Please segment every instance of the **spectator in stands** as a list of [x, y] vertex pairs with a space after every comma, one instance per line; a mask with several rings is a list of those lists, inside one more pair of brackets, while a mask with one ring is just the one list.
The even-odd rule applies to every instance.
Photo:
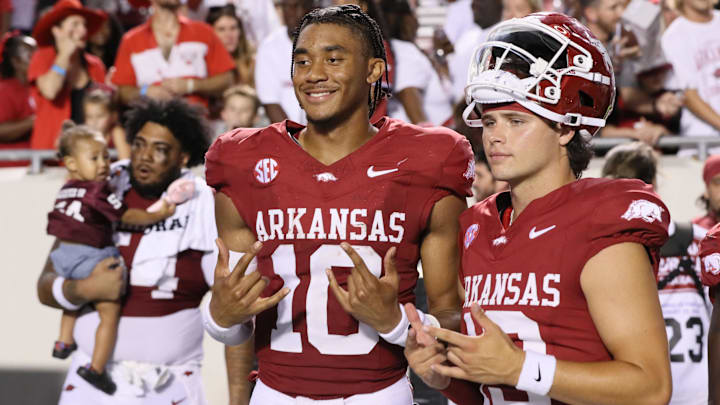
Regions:
[[[671, 239], [662, 247], [657, 276], [659, 296], [668, 335], [673, 386], [670, 404], [708, 404], [708, 360], [706, 345], [710, 323], [709, 314], [711, 309], [708, 298], [700, 280], [699, 244], [707, 232], [705, 228], [693, 223], [678, 223], [672, 222], [668, 230]], [[639, 141], [613, 147], [606, 156], [602, 172], [602, 177], [636, 179], [641, 180], [655, 188], [658, 161], [655, 151], [649, 146]]]
[[186, 97], [189, 101], [197, 102], [207, 107], [207, 97], [218, 96], [232, 84], [233, 78], [234, 64], [230, 55], [210, 26], [202, 22], [192, 21], [180, 15], [181, 0], [151, 0], [153, 14], [147, 22], [127, 32], [122, 39], [115, 64], [116, 70], [111, 81], [118, 86], [121, 101], [125, 104], [143, 95], [158, 100], [165, 100], [177, 97]]
[[444, 23], [442, 29], [450, 43], [454, 44], [463, 34], [474, 26], [471, 2], [473, 0], [449, 0], [446, 10], [446, 18]]
[[705, 215], [695, 218], [693, 222], [709, 230], [720, 221], [720, 155], [710, 155], [707, 159], [704, 164], [702, 176], [705, 184], [705, 192], [698, 198], [698, 202], [705, 211]]
[[215, 127], [215, 135], [218, 136], [223, 133], [236, 128], [242, 128], [255, 127], [257, 123], [258, 115], [260, 104], [256, 91], [251, 87], [246, 85], [236, 85], [225, 91], [223, 98], [223, 108], [220, 114], [222, 120]]
[[389, 38], [395, 62], [395, 82], [393, 88], [394, 97], [388, 103], [388, 115], [412, 123], [424, 125], [444, 125], [452, 121], [452, 108], [453, 102], [451, 90], [451, 83], [448, 79], [443, 80], [427, 56], [414, 43], [418, 26], [417, 20], [407, 0], [381, 0], [379, 4], [386, 18]]
[[0, 36], [4, 35], [5, 33], [9, 31], [11, 25], [13, 8], [12, 0], [0, 0]]
[[[621, 70], [629, 68], [623, 65], [623, 60], [635, 57], [640, 53], [637, 41], [631, 33], [623, 30], [620, 24], [620, 20], [626, 4], [621, 0], [581, 0], [580, 5], [583, 18], [588, 27], [593, 33], [605, 46], [613, 61], [616, 78], [625, 76]], [[654, 146], [662, 136], [669, 134], [669, 130], [661, 124], [657, 124], [642, 117], [629, 121], [623, 120], [627, 110], [624, 96], [631, 95], [633, 107], [642, 110], [637, 99], [645, 94], [632, 85], [623, 87], [620, 83], [616, 82], [618, 89], [612, 116], [608, 118], [606, 126], [601, 130], [601, 136], [612, 138], [628, 138], [641, 141]], [[646, 95], [643, 99], [651, 113], [654, 100]], [[671, 93], [672, 102], [678, 104]]]
[[281, 0], [279, 4], [282, 11], [284, 25], [278, 28], [273, 32], [258, 46], [256, 58], [255, 73], [255, 86], [260, 100], [270, 121], [274, 123], [287, 119], [303, 124], [307, 121], [305, 115], [295, 96], [290, 74], [293, 34], [302, 17], [316, 6], [315, 0]]
[[114, 65], [117, 52], [124, 31], [120, 22], [114, 14], [109, 14], [107, 19], [96, 33], [88, 37], [87, 51], [101, 59], [107, 68]]
[[[275, 5], [273, 4], [273, 0], [215, 0], [215, 2], [229, 3], [233, 3], [237, 11], [237, 16], [242, 19], [243, 25], [248, 39], [255, 48], [259, 44], [282, 24], [277, 14]], [[207, 2], [212, 4], [212, 0]]]
[[125, 131], [119, 123], [119, 113], [116, 99], [116, 95], [111, 88], [104, 86], [98, 86], [87, 93], [83, 101], [85, 124], [89, 127], [101, 133], [109, 146], [115, 148], [117, 152], [117, 158], [121, 160], [130, 158], [131, 150], [130, 145], [127, 143]]
[[101, 83], [105, 82], [106, 70], [101, 60], [85, 51], [87, 37], [92, 35], [99, 29], [106, 18], [104, 13], [83, 7], [79, 0], [60, 0], [51, 9], [38, 20], [33, 31], [33, 36], [40, 47], [33, 55], [29, 66], [28, 79], [36, 105], [36, 120], [31, 137], [30, 144], [33, 149], [55, 149], [63, 120], [70, 119], [76, 122], [83, 122], [82, 100], [86, 91], [94, 82]]
[[513, 18], [521, 18], [529, 14], [541, 11], [542, 9], [542, 4], [540, 0], [503, 0], [502, 4], [502, 20], [505, 20]]
[[[684, 92], [686, 109], [681, 116], [680, 134], [686, 136], [716, 136], [720, 130], [720, 77], [718, 69], [720, 61], [720, 54], [716, 51], [720, 46], [720, 12], [713, 9], [714, 0], [677, 1], [680, 16], [672, 22], [662, 36], [662, 48], [667, 59], [673, 66], [673, 76], [670, 87]], [[689, 148], [681, 149], [680, 154], [693, 154], [696, 150]], [[718, 153], [716, 148], [712, 153]]]
[[452, 92], [453, 97], [456, 102], [464, 99], [464, 89], [467, 83], [468, 69], [470, 65], [470, 61], [477, 46], [484, 42], [490, 29], [496, 24], [501, 21], [503, 9], [502, 0], [472, 0], [472, 14], [475, 25], [461, 36], [454, 45], [454, 52], [448, 56], [448, 66], [453, 85]]
[[208, 12], [206, 22], [212, 26], [215, 32], [227, 50], [233, 58], [236, 66], [235, 75], [235, 83], [254, 87], [255, 50], [248, 39], [241, 20], [237, 16], [235, 6], [231, 4], [220, 7], [211, 7]]
[[30, 135], [35, 119], [35, 111], [27, 81], [27, 72], [31, 57], [36, 47], [36, 43], [33, 38], [14, 32], [8, 32], [3, 35], [0, 41], [0, 90], [3, 100], [0, 110], [0, 149], [20, 149], [29, 148]]

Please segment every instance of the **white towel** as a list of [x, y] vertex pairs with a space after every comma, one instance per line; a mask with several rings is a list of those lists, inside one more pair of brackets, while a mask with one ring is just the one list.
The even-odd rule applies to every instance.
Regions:
[[[160, 286], [159, 290], [153, 291], [153, 299], [172, 298], [173, 286], [168, 285], [167, 289], [162, 288], [163, 284], [176, 284], [175, 267], [177, 253], [190, 249], [205, 252], [214, 251], [217, 234], [214, 216], [214, 198], [212, 190], [204, 181], [185, 168], [180, 176], [195, 180], [195, 195], [189, 200], [177, 206], [174, 215], [157, 224], [149, 226], [136, 249], [130, 274], [130, 284], [137, 286]], [[121, 196], [130, 187], [128, 170], [122, 170], [122, 163], [126, 168], [129, 161], [120, 161], [113, 166], [111, 183]], [[124, 240], [129, 242], [129, 234], [117, 231], [115, 238], [117, 244], [122, 245]], [[168, 296], [161, 296], [166, 289]]]

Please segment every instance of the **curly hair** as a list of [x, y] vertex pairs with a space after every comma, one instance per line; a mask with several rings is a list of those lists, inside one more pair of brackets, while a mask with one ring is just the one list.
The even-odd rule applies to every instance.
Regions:
[[125, 127], [128, 142], [132, 144], [136, 135], [149, 121], [167, 128], [180, 143], [183, 151], [189, 154], [188, 168], [204, 163], [204, 156], [210, 145], [210, 131], [209, 126], [204, 116], [204, 111], [201, 107], [192, 105], [182, 99], [173, 99], [165, 101], [153, 100], [148, 98], [142, 98], [131, 104], [131, 108], [125, 114]]

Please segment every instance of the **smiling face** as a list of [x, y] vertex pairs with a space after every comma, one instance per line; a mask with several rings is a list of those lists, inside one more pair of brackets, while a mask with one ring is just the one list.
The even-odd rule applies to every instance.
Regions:
[[371, 85], [381, 77], [384, 71], [384, 63], [381, 58], [369, 58], [369, 48], [362, 42], [364, 37], [349, 27], [329, 23], [323, 24], [314, 23], [305, 27], [299, 35], [294, 55], [294, 73], [292, 79], [297, 99], [306, 112], [309, 122], [320, 124], [345, 119], [354, 113], [364, 113], [367, 117], [368, 107], [368, 97]]
[[179, 177], [181, 169], [188, 163], [189, 155], [183, 151], [180, 143], [166, 127], [153, 122], [147, 122], [135, 136], [131, 145], [131, 177], [133, 185], [143, 197], [158, 197], [172, 181]]
[[568, 159], [564, 155], [562, 146], [567, 144], [572, 138], [573, 132], [564, 132], [557, 128], [549, 126], [544, 120], [533, 114], [512, 110], [494, 110], [482, 113], [483, 135], [483, 145], [491, 171], [495, 179], [509, 182], [513, 186], [524, 180], [552, 169], [562, 159]]

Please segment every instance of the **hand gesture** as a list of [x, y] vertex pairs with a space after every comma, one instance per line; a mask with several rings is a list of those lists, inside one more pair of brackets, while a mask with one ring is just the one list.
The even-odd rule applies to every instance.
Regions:
[[438, 364], [442, 364], [447, 361], [444, 346], [423, 330], [423, 326], [416, 309], [412, 303], [406, 303], [405, 307], [408, 319], [411, 325], [406, 342], [404, 353], [407, 360], [413, 371], [430, 387], [439, 390], [445, 389], [450, 383], [450, 378], [433, 370], [432, 366]]
[[684, 97], [678, 95], [670, 91], [668, 91], [661, 94], [654, 102], [655, 110], [660, 114], [662, 118], [666, 119], [675, 115], [684, 104]]
[[125, 289], [125, 269], [122, 259], [118, 257], [109, 257], [99, 262], [94, 268], [91, 274], [87, 278], [76, 281], [79, 294], [82, 298], [90, 302], [103, 301], [115, 301], [124, 295]]
[[262, 247], [261, 242], [256, 242], [251, 248], [238, 262], [231, 273], [229, 269], [229, 253], [227, 248], [219, 237], [216, 241], [219, 251], [214, 278], [214, 284], [212, 288], [212, 297], [209, 305], [212, 318], [220, 327], [228, 327], [246, 322], [256, 315], [274, 306], [289, 293], [289, 288], [283, 288], [270, 297], [261, 298], [260, 295], [268, 284], [269, 280], [256, 271], [246, 275], [246, 271], [250, 263]]
[[381, 333], [391, 332], [403, 317], [398, 305], [397, 295], [399, 282], [397, 271], [394, 262], [396, 248], [392, 247], [387, 252], [384, 259], [385, 275], [378, 279], [367, 268], [365, 263], [357, 252], [347, 243], [343, 242], [340, 246], [348, 254], [354, 265], [347, 281], [348, 291], [344, 290], [337, 281], [331, 269], [327, 269], [326, 273], [329, 280], [331, 289], [343, 309], [359, 321], [369, 325]]
[[501, 330], [499, 326], [486, 316], [485, 312], [475, 302], [471, 309], [472, 316], [476, 323], [482, 328], [483, 332], [480, 336], [469, 336], [445, 329], [424, 326], [424, 330], [438, 339], [448, 343], [447, 352], [447, 358], [453, 365], [435, 364], [431, 366], [434, 371], [445, 376], [486, 384], [503, 384], [511, 386], [516, 385], [521, 371], [525, 356], [524, 351], [517, 347], [507, 335]]
[[58, 26], [53, 26], [51, 29], [58, 55], [62, 57], [68, 58], [76, 52], [80, 48], [81, 44], [76, 40], [72, 37], [71, 33], [63, 29]]

